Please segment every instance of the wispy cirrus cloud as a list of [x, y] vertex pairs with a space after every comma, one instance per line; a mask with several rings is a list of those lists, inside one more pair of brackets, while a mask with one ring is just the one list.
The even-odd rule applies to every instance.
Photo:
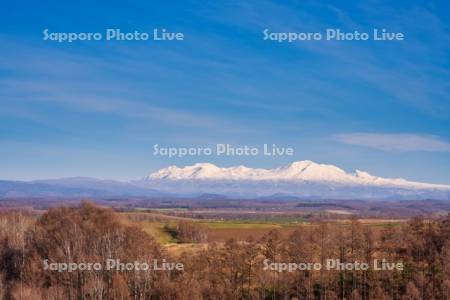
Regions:
[[[303, 1], [294, 9], [287, 3], [279, 3], [272, 1], [261, 1], [256, 4], [251, 1], [231, 1], [230, 10], [220, 10], [222, 14], [213, 13], [218, 9], [205, 5], [203, 14], [215, 21], [235, 27], [239, 27], [256, 35], [260, 34], [265, 27], [274, 32], [319, 32], [325, 28], [337, 28], [351, 32], [355, 30], [370, 32], [375, 28], [389, 28], [405, 33], [407, 37], [405, 43], [386, 44], [381, 47], [375, 47], [369, 43], [345, 43], [333, 41], [320, 41], [293, 43], [290, 46], [321, 56], [321, 63], [317, 66], [322, 72], [316, 76], [311, 69], [308, 78], [315, 76], [320, 78], [320, 85], [326, 87], [328, 83], [326, 76], [352, 83], [352, 85], [361, 84], [383, 94], [399, 105], [405, 104], [434, 117], [447, 119], [450, 111], [447, 82], [450, 74], [441, 64], [447, 61], [450, 37], [445, 21], [441, 20], [432, 6], [424, 7], [413, 2], [398, 11], [399, 7], [386, 7], [376, 2], [360, 3], [353, 6], [358, 13], [349, 13], [342, 4], [338, 5], [329, 1], [318, 3], [314, 1]], [[318, 9], [325, 15], [313, 13]], [[333, 87], [333, 92], [338, 92], [339, 88]], [[428, 39], [436, 35], [440, 39]], [[328, 65], [334, 66], [331, 70]], [[322, 92], [327, 90], [318, 89]]]
[[433, 152], [450, 152], [450, 143], [437, 136], [416, 134], [394, 134], [372, 133], [345, 133], [343, 134], [337, 134], [333, 135], [333, 139], [339, 142], [346, 144], [367, 147], [387, 151], [410, 152], [420, 151]]

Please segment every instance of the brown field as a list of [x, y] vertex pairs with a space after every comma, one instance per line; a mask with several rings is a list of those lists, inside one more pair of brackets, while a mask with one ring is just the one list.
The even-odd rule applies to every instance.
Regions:
[[[230, 239], [241, 241], [252, 239], [258, 240], [273, 230], [277, 230], [281, 237], [286, 238], [300, 227], [309, 226], [315, 226], [315, 223], [303, 222], [294, 222], [281, 219], [278, 221], [244, 220], [225, 220], [199, 219], [167, 215], [166, 211], [148, 212], [136, 211], [138, 212], [125, 212], [120, 214], [123, 223], [129, 225], [134, 225], [142, 229], [153, 237], [160, 243], [164, 245], [171, 252], [177, 252], [185, 250], [199, 250], [201, 247], [181, 243], [167, 231], [167, 228], [175, 228], [179, 222], [186, 221], [201, 225], [207, 231], [207, 242], [224, 242]], [[358, 220], [362, 225], [373, 227], [377, 231], [386, 227], [395, 226], [399, 226], [408, 220], [404, 219], [385, 219], [363, 218]], [[351, 222], [350, 217], [346, 219], [330, 219], [326, 221], [335, 226], [348, 226]]]
[[230, 229], [222, 228], [208, 229], [208, 241], [213, 242], [221, 241], [222, 242], [232, 238], [239, 240], [246, 240], [250, 238], [257, 239], [261, 238], [272, 230], [277, 229], [283, 237], [287, 237], [295, 231], [295, 227], [282, 227], [278, 228], [263, 228], [241, 229], [236, 229], [238, 228]]

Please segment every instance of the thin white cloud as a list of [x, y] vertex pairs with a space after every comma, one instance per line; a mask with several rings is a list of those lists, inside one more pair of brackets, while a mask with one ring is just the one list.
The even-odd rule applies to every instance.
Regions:
[[[387, 8], [375, 3], [354, 5], [366, 16], [363, 23], [337, 6], [305, 1], [294, 10], [291, 6], [271, 1], [245, 1], [239, 0], [230, 5], [230, 10], [219, 10], [214, 5], [206, 7], [202, 13], [211, 19], [234, 27], [239, 26], [258, 35], [264, 27], [277, 32], [314, 32], [326, 28], [336, 28], [336, 21], [344, 31], [363, 30], [370, 31], [375, 27], [394, 28], [407, 34], [407, 44], [397, 43], [394, 50], [390, 47], [380, 55], [377, 51], [378, 47], [367, 47], [365, 43], [346, 43], [326, 41], [305, 42], [291, 44], [315, 54], [322, 54], [325, 59], [330, 59], [334, 63], [345, 67], [335, 67], [336, 73], [327, 69], [321, 77], [320, 86], [324, 86], [327, 78], [321, 78], [326, 75], [353, 81], [360, 81], [398, 101], [419, 109], [429, 115], [446, 119], [450, 111], [448, 96], [448, 72], [438, 62], [446, 60], [450, 38], [446, 26], [431, 9], [425, 8], [412, 4], [399, 14], [396, 8]], [[331, 14], [334, 18], [323, 19], [311, 13], [308, 8], [318, 9]], [[424, 37], [439, 36], [440, 38], [429, 42]], [[435, 57], [435, 62], [430, 62], [426, 57]], [[339, 89], [333, 87], [335, 92]], [[306, 82], [304, 86], [310, 86]], [[214, 13], [218, 11], [222, 14]]]
[[416, 151], [439, 152], [450, 152], [450, 143], [436, 136], [415, 134], [392, 134], [370, 133], [347, 133], [343, 134], [337, 134], [333, 136], [334, 139], [341, 143], [366, 147], [387, 151], [410, 152]]

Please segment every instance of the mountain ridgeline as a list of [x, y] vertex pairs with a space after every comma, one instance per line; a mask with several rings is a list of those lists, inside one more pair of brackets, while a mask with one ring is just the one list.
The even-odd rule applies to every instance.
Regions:
[[286, 166], [272, 169], [252, 168], [241, 166], [222, 168], [210, 163], [198, 163], [191, 166], [181, 167], [171, 166], [159, 170], [141, 179], [125, 182], [110, 180], [103, 180], [81, 177], [23, 182], [19, 181], [0, 181], [0, 197], [4, 198], [27, 197], [197, 197], [204, 194], [224, 195], [223, 197], [245, 199], [283, 195], [293, 197], [315, 199], [364, 199], [421, 200], [425, 199], [450, 200], [450, 186], [409, 181], [399, 178], [393, 179], [378, 177], [362, 171], [347, 172], [333, 165], [320, 164], [309, 161], [298, 161]]

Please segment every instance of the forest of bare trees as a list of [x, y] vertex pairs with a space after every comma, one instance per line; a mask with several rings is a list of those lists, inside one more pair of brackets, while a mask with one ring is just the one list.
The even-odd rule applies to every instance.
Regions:
[[[0, 213], [0, 293], [2, 299], [345, 299], [450, 299], [450, 217], [432, 220], [416, 218], [401, 226], [387, 227], [376, 231], [355, 219], [347, 226], [320, 223], [309, 226], [301, 226], [288, 237], [282, 236], [275, 230], [271, 231], [261, 239], [241, 241], [231, 239], [225, 243], [210, 243], [204, 248], [172, 254], [140, 228], [123, 224], [114, 211], [85, 203], [77, 208], [53, 208], [39, 216], [13, 211]], [[164, 260], [183, 263], [184, 270], [113, 271], [109, 270], [77, 270], [69, 273], [43, 269], [43, 261], [56, 262], [103, 262], [111, 258], [126, 262]], [[384, 258], [389, 261], [403, 263], [404, 271], [346, 270], [297, 270], [293, 272], [278, 272], [264, 269], [264, 260], [275, 262], [314, 262], [323, 263], [328, 258], [335, 258], [343, 262], [371, 262], [376, 258]], [[206, 242], [205, 232], [196, 225], [181, 222], [176, 229], [186, 242]]]

